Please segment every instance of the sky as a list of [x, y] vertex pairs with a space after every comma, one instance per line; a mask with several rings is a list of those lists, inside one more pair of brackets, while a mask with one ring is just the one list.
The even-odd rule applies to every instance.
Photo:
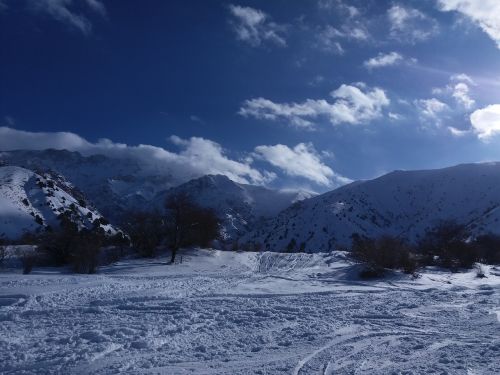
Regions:
[[182, 165], [202, 173], [222, 173], [239, 182], [285, 188], [324, 192], [354, 180], [373, 178], [393, 170], [438, 168], [462, 163], [500, 160], [500, 0], [318, 0], [314, 1], [100, 0], [0, 0], [0, 150], [65, 148], [87, 154], [102, 153], [117, 157], [135, 157], [160, 163]]

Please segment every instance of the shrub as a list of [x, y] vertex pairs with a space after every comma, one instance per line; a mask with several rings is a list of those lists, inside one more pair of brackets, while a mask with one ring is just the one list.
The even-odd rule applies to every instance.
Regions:
[[0, 239], [0, 265], [2, 265], [5, 259], [6, 255], [6, 247], [7, 241], [5, 241], [1, 236]]
[[255, 242], [253, 245], [254, 249], [252, 250], [255, 252], [261, 252], [263, 248], [263, 245], [259, 242]]
[[286, 252], [294, 252], [297, 244], [295, 238], [292, 238], [288, 244], [286, 248]]
[[125, 219], [121, 226], [129, 236], [132, 244], [140, 256], [145, 257], [154, 257], [156, 249], [162, 242], [165, 237], [165, 227], [164, 220], [158, 212], [137, 211], [135, 212], [130, 212], [125, 215]]
[[239, 240], [238, 239], [234, 240], [231, 244], [231, 251], [239, 251], [240, 247], [239, 242]]
[[361, 271], [360, 276], [368, 278], [373, 277], [378, 277], [384, 274], [386, 269], [397, 269], [402, 270], [406, 273], [412, 274], [417, 271], [418, 265], [414, 256], [410, 251], [410, 247], [403, 241], [397, 238], [389, 236], [384, 236], [378, 239], [372, 239], [355, 235], [354, 234], [351, 252], [351, 256], [357, 261], [365, 265], [365, 268]]
[[71, 253], [71, 264], [73, 269], [76, 273], [91, 274], [96, 272], [99, 262], [99, 255], [103, 237], [97, 232], [84, 229], [85, 230], [80, 231], [75, 239]]
[[99, 257], [100, 249], [106, 239], [103, 230], [99, 227], [95, 227], [91, 229], [84, 229], [80, 230], [72, 220], [70, 211], [59, 215], [60, 227], [56, 230], [45, 233], [38, 238], [38, 247], [41, 252], [47, 256], [49, 264], [57, 266], [70, 265], [75, 272], [80, 273], [95, 273], [99, 262]]
[[495, 235], [491, 234], [487, 234], [476, 238], [475, 243], [476, 249], [480, 262], [488, 264], [494, 264], [496, 265], [500, 264], [500, 236]]
[[36, 259], [34, 254], [30, 254], [26, 253], [22, 255], [21, 260], [23, 272], [23, 274], [30, 274], [35, 264]]
[[6, 253], [6, 246], [0, 245], [0, 265], [3, 265], [4, 259], [5, 261]]
[[77, 242], [79, 232], [77, 226], [66, 213], [59, 216], [60, 226], [57, 230], [45, 233], [38, 238], [39, 249], [47, 255], [50, 263], [56, 266], [61, 266], [69, 263], [71, 259], [71, 253]]
[[418, 250], [422, 257], [423, 263], [427, 265], [437, 265], [455, 271], [459, 268], [471, 268], [479, 259], [477, 248], [470, 239], [470, 234], [464, 226], [452, 221], [445, 221], [429, 231], [426, 234], [418, 246]]

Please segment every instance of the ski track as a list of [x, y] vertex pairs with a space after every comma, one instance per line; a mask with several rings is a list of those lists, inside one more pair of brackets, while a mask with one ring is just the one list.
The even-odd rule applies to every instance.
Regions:
[[[284, 274], [269, 275], [278, 269], [276, 259], [262, 259], [251, 267], [223, 267], [207, 270], [183, 267], [178, 271], [161, 264], [148, 267], [112, 268], [97, 275], [83, 276], [57, 273], [26, 276], [0, 273], [0, 374], [107, 374], [111, 373], [200, 374], [498, 374], [500, 370], [500, 326], [495, 312], [500, 304], [500, 294], [497, 286], [430, 288], [412, 288], [409, 281], [394, 281], [385, 283], [341, 282], [326, 272], [299, 273], [300, 263], [311, 265], [310, 259], [295, 260]], [[274, 293], [271, 288], [278, 282], [280, 289]]]

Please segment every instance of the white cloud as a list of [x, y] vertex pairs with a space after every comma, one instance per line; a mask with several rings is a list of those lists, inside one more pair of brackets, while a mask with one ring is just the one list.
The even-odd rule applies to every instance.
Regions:
[[455, 74], [450, 77], [451, 82], [452, 81], [465, 82], [472, 85], [475, 85], [475, 83], [473, 79], [468, 75], [464, 73], [460, 73], [462, 74]]
[[316, 37], [317, 43], [317, 47], [325, 51], [334, 53], [338, 55], [343, 55], [345, 51], [341, 44], [338, 40], [341, 36], [341, 32], [335, 28], [329, 25], [328, 25], [319, 31]]
[[90, 155], [101, 154], [114, 158], [124, 158], [136, 160], [143, 168], [146, 174], [169, 173], [177, 184], [207, 174], [223, 174], [235, 181], [244, 183], [265, 184], [271, 181], [276, 175], [266, 171], [259, 171], [251, 166], [252, 159], [240, 161], [230, 159], [220, 145], [204, 138], [194, 137], [185, 140], [175, 136], [170, 137], [171, 142], [180, 147], [180, 152], [176, 153], [163, 148], [150, 145], [131, 146], [113, 142], [108, 139], [102, 139], [95, 143], [90, 142], [76, 134], [68, 132], [32, 132], [22, 131], [6, 127], [0, 127], [0, 150], [5, 151], [22, 149], [26, 150], [63, 149], [79, 152], [83, 155]]
[[402, 55], [396, 52], [391, 52], [386, 54], [380, 53], [375, 57], [371, 58], [364, 62], [364, 66], [369, 69], [384, 67], [396, 65], [404, 61], [404, 59]]
[[447, 128], [453, 136], [458, 137], [462, 137], [468, 134], [469, 134], [469, 132], [468, 130], [464, 130], [458, 129], [452, 126], [448, 126]]
[[36, 11], [45, 13], [57, 20], [79, 30], [86, 35], [90, 34], [92, 30], [92, 24], [88, 17], [73, 8], [76, 8], [75, 3], [84, 5], [87, 9], [104, 17], [106, 14], [106, 9], [103, 3], [99, 0], [30, 0], [31, 7]]
[[399, 5], [393, 5], [388, 11], [388, 16], [390, 24], [390, 33], [391, 37], [402, 42], [413, 43], [426, 40], [438, 32], [438, 25], [437, 21], [416, 9]]
[[486, 141], [496, 135], [500, 134], [500, 104], [496, 104], [494, 105], [490, 105], [484, 108], [476, 110], [471, 114], [470, 119], [472, 126], [473, 130], [477, 135], [479, 139]]
[[349, 21], [343, 25], [340, 30], [330, 25], [327, 25], [319, 30], [316, 35], [317, 45], [318, 48], [341, 55], [345, 52], [339, 40], [366, 41], [370, 38], [369, 32], [358, 22]]
[[392, 112], [389, 112], [388, 115], [389, 119], [393, 120], [394, 121], [399, 121], [403, 119], [404, 117], [400, 114]]
[[316, 100], [314, 99], [307, 99], [301, 103], [276, 103], [264, 98], [258, 98], [245, 101], [240, 109], [239, 114], [246, 117], [250, 116], [259, 119], [274, 120], [274, 121], [282, 119], [287, 121], [293, 126], [301, 128], [312, 128], [314, 125], [313, 121], [319, 117], [326, 117], [329, 122], [334, 125], [343, 123], [352, 124], [366, 123], [382, 115], [382, 109], [390, 104], [390, 101], [383, 90], [379, 88], [368, 89], [362, 82], [355, 85], [342, 85], [330, 94], [334, 100], [333, 103], [323, 99]]
[[311, 86], [318, 86], [325, 82], [325, 77], [321, 75], [317, 75], [312, 79], [307, 83]]
[[450, 109], [448, 105], [442, 102], [435, 98], [429, 99], [423, 99], [415, 101], [416, 106], [419, 108], [421, 115], [429, 119], [435, 120], [439, 120], [442, 113], [447, 111]]
[[237, 5], [229, 5], [229, 10], [233, 19], [232, 24], [238, 39], [243, 41], [255, 47], [260, 46], [263, 42], [268, 41], [280, 46], [286, 46], [286, 41], [284, 35], [286, 28], [285, 26], [277, 24], [271, 21], [269, 16], [261, 10]]
[[348, 33], [344, 33], [344, 37], [356, 40], [363, 41], [368, 40], [370, 36], [368, 32], [364, 28], [358, 27], [350, 27]]
[[368, 22], [362, 15], [360, 9], [357, 8], [340, 0], [322, 0], [317, 3], [321, 10], [334, 11], [338, 15], [338, 19], [342, 21], [336, 26], [329, 25], [318, 27], [315, 34], [316, 41], [315, 46], [320, 49], [340, 55], [344, 54], [344, 46], [345, 42], [365, 42], [371, 39], [371, 35], [367, 27]]
[[470, 85], [475, 85], [475, 83], [471, 77], [467, 75], [462, 73], [463, 74], [455, 74], [450, 77], [450, 84], [444, 87], [432, 88], [432, 94], [440, 96], [451, 96], [459, 106], [466, 111], [471, 110], [476, 104], [475, 100], [471, 97], [470, 90]]
[[456, 11], [469, 18], [472, 22], [476, 24], [496, 43], [498, 48], [500, 48], [500, 1], [496, 0], [438, 0], [438, 2], [442, 11]]
[[329, 167], [322, 162], [320, 156], [311, 143], [298, 143], [295, 147], [291, 148], [285, 145], [279, 144], [272, 146], [258, 146], [254, 149], [257, 156], [280, 169], [289, 176], [300, 177], [307, 179], [314, 182], [319, 185], [328, 186], [341, 186], [352, 181], [337, 174]]
[[97, 13], [99, 13], [102, 17], [106, 16], [106, 9], [103, 3], [99, 0], [85, 0], [88, 6], [92, 9]]
[[228, 158], [220, 145], [212, 141], [203, 138], [195, 137], [188, 139], [182, 139], [174, 135], [170, 139], [173, 143], [183, 148], [178, 156], [183, 163], [188, 167], [194, 168], [198, 171], [200, 175], [207, 174], [223, 174], [235, 181], [240, 182], [251, 182], [261, 184], [268, 182], [274, 178], [274, 174], [266, 172], [262, 173], [250, 166], [251, 158], [244, 161], [236, 161]]
[[357, 17], [360, 13], [359, 9], [354, 6], [347, 4], [340, 0], [318, 0], [318, 7], [322, 10], [336, 10], [341, 14], [350, 18]]
[[469, 87], [466, 83], [462, 82], [459, 82], [453, 86], [453, 90], [452, 95], [459, 104], [463, 106], [466, 110], [469, 110], [475, 106], [475, 100], [473, 100], [470, 96], [470, 91]]
[[201, 124], [205, 124], [205, 121], [201, 118], [198, 116], [194, 115], [190, 115], [189, 118], [192, 122], [196, 122]]

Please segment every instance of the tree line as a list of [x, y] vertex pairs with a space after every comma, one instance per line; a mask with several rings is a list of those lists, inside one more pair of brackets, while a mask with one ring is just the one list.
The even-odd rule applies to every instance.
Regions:
[[436, 266], [455, 272], [461, 269], [470, 269], [478, 263], [492, 264], [496, 265], [500, 264], [500, 236], [492, 234], [486, 234], [474, 237], [466, 227], [453, 221], [445, 221], [428, 231], [421, 240], [415, 244], [411, 244], [407, 241], [397, 237], [387, 235], [376, 238], [369, 238], [355, 234], [352, 238], [351, 256], [356, 261], [360, 262], [364, 267], [361, 272], [361, 276], [369, 278], [382, 276], [388, 270], [400, 270], [406, 273], [415, 275], [420, 268], [428, 266]]
[[213, 210], [199, 206], [186, 194], [180, 193], [168, 197], [164, 203], [164, 211], [130, 211], [124, 215], [120, 226], [122, 230], [113, 235], [106, 234], [101, 226], [101, 220], [95, 220], [91, 228], [79, 228], [75, 219], [76, 211], [68, 210], [58, 216], [59, 225], [56, 229], [50, 228], [43, 233], [37, 234], [27, 234], [21, 239], [20, 243], [36, 245], [36, 253], [26, 255], [22, 260], [24, 273], [29, 273], [34, 265], [51, 265], [58, 266], [69, 265], [76, 273], [95, 273], [100, 264], [115, 261], [127, 253], [135, 253], [142, 257], [155, 257], [159, 248], [169, 248], [171, 252], [170, 264], [174, 264], [179, 248], [194, 246], [209, 247], [213, 241], [217, 239], [219, 234], [220, 221]]

